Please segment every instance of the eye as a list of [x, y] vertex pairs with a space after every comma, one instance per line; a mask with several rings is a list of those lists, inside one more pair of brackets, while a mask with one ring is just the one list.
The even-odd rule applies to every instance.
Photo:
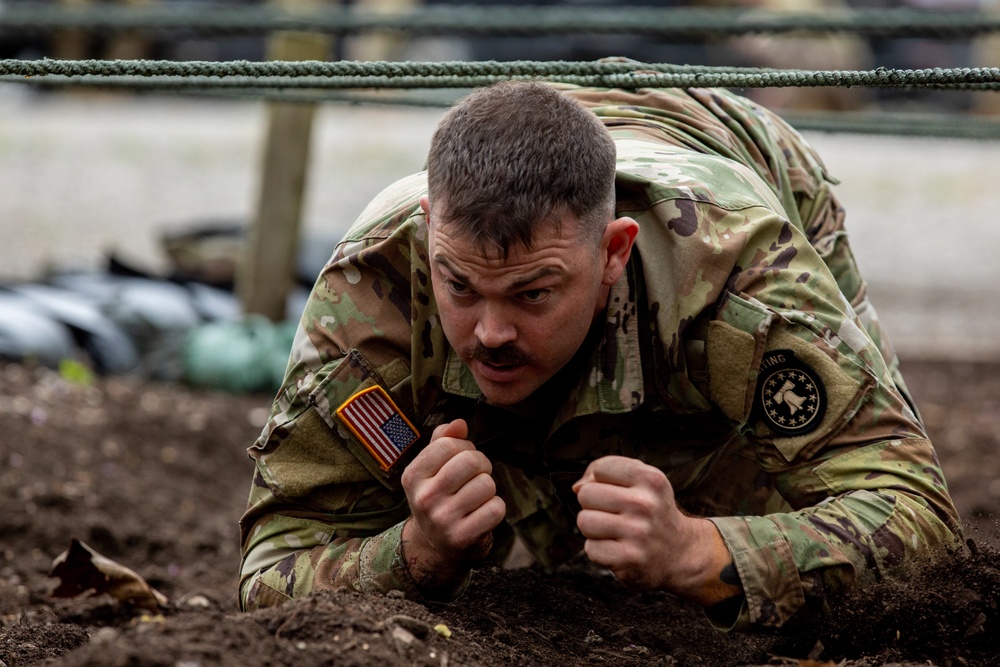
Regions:
[[449, 292], [456, 296], [466, 296], [472, 294], [472, 290], [466, 285], [449, 279], [444, 279]]
[[547, 299], [551, 291], [547, 289], [534, 289], [532, 290], [527, 290], [520, 293], [521, 299], [526, 302], [532, 304], [542, 303]]

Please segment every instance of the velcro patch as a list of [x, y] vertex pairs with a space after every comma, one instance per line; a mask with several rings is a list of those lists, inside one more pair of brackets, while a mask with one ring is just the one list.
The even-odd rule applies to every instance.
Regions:
[[400, 410], [381, 386], [375, 385], [354, 394], [337, 409], [336, 413], [374, 457], [384, 471], [388, 471], [408, 447], [419, 438], [419, 432]]
[[761, 418], [770, 429], [785, 436], [799, 436], [815, 430], [822, 422], [827, 406], [825, 387], [818, 373], [808, 364], [798, 359], [790, 349], [779, 349], [766, 352], [761, 362], [755, 398], [755, 405]]

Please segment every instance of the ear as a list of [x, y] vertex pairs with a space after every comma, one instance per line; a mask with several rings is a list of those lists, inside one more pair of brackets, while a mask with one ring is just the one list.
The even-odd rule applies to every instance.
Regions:
[[430, 215], [430, 204], [428, 195], [422, 195], [419, 200], [419, 204], [425, 215], [426, 219], [428, 225], [430, 225], [431, 216]]
[[611, 285], [616, 282], [621, 275], [628, 261], [636, 238], [639, 231], [639, 224], [631, 218], [624, 217], [614, 220], [608, 224], [603, 233], [601, 242], [602, 254], [604, 261], [602, 277], [602, 284]]

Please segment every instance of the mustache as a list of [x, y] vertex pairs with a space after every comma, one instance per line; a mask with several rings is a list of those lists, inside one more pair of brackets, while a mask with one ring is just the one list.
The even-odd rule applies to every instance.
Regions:
[[497, 366], [522, 365], [529, 361], [528, 355], [526, 354], [515, 345], [511, 344], [507, 344], [494, 348], [488, 348], [478, 341], [471, 353], [472, 359], [492, 365]]

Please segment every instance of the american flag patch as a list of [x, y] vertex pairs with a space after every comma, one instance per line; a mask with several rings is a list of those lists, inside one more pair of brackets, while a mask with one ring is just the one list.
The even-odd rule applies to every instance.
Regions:
[[336, 413], [374, 456], [383, 470], [388, 471], [408, 447], [420, 437], [418, 431], [401, 412], [383, 388], [376, 385], [353, 395], [338, 408]]

